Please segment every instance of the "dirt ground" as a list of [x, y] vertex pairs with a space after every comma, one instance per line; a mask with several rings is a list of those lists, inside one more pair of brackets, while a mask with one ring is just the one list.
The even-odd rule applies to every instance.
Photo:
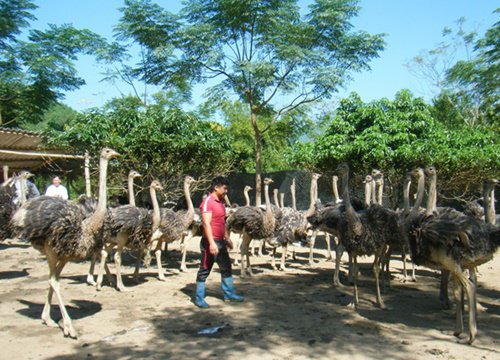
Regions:
[[[417, 268], [417, 282], [401, 283], [402, 262], [393, 258], [393, 288], [382, 293], [389, 310], [380, 310], [374, 306], [375, 292], [369, 257], [361, 260], [360, 305], [356, 312], [345, 305], [351, 300], [352, 286], [337, 289], [332, 286], [333, 262], [326, 260], [326, 251], [320, 248], [316, 252], [317, 265], [310, 267], [307, 261], [308, 249], [297, 249], [297, 261], [289, 260], [289, 272], [271, 271], [270, 255], [251, 258], [256, 275], [246, 279], [234, 278], [238, 291], [245, 295], [245, 303], [223, 303], [219, 274], [214, 270], [207, 283], [207, 298], [210, 308], [206, 310], [197, 309], [192, 303], [198, 259], [199, 240], [195, 237], [189, 245], [188, 261], [189, 273], [178, 273], [180, 256], [178, 243], [171, 245], [163, 260], [167, 276], [166, 282], [157, 281], [155, 263], [149, 269], [141, 269], [140, 284], [133, 283], [132, 277], [134, 260], [130, 255], [125, 260], [124, 281], [132, 290], [122, 294], [107, 284], [100, 293], [85, 283], [88, 262], [67, 264], [62, 274], [61, 290], [79, 337], [75, 340], [64, 337], [61, 330], [42, 325], [40, 317], [47, 291], [48, 268], [44, 257], [27, 244], [19, 242], [0, 243], [0, 350], [0, 359], [188, 359], [213, 357], [230, 359], [500, 359], [500, 284], [497, 277], [500, 272], [500, 257], [479, 268], [478, 309], [478, 337], [472, 346], [459, 344], [453, 334], [454, 312], [440, 310], [438, 295], [439, 281], [438, 274], [425, 268]], [[214, 335], [197, 335], [200, 329], [225, 324], [230, 324]], [[55, 303], [52, 308], [53, 319], [60, 319], [59, 307]], [[347, 285], [346, 265], [340, 279]], [[324, 247], [324, 241], [318, 237], [317, 244]]]

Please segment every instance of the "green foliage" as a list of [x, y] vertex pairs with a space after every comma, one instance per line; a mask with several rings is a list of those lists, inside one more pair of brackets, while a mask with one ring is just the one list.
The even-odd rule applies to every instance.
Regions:
[[432, 117], [431, 107], [421, 99], [413, 97], [410, 92], [405, 90], [398, 93], [393, 101], [383, 99], [366, 104], [362, 102], [358, 95], [353, 94], [347, 99], [342, 100], [336, 114], [332, 117], [327, 131], [313, 142], [301, 143], [296, 149], [294, 160], [297, 165], [323, 171], [332, 171], [339, 162], [348, 162], [358, 175], [366, 174], [373, 168], [380, 168], [385, 173], [389, 183], [395, 188], [400, 185], [406, 172], [416, 166], [425, 166], [433, 163], [440, 172], [440, 184], [443, 190], [452, 193], [462, 192], [472, 184], [479, 185], [482, 179], [489, 177], [498, 177], [500, 166], [500, 140], [494, 131], [482, 127], [470, 128], [463, 126], [447, 127]]
[[[312, 122], [308, 119], [306, 115], [297, 112], [286, 116], [278, 123], [263, 135], [263, 152], [262, 167], [263, 171], [268, 172], [287, 170], [292, 167], [288, 161], [294, 145], [301, 138], [305, 136], [309, 133]], [[234, 102], [228, 102], [223, 105], [222, 110], [226, 128], [231, 138], [231, 150], [233, 154], [234, 164], [234, 170], [238, 172], [244, 172], [251, 173], [255, 171], [255, 139], [251, 123], [248, 120], [250, 116], [250, 111], [246, 105], [238, 101]], [[268, 117], [259, 117], [259, 124], [261, 127], [268, 126], [272, 120]]]
[[77, 112], [68, 106], [60, 103], [56, 103], [49, 107], [44, 113], [40, 122], [35, 123], [31, 122], [22, 122], [19, 124], [22, 128], [33, 131], [38, 131], [43, 132], [48, 131], [51, 129], [59, 131], [63, 131], [65, 125], [71, 121], [77, 116]]
[[29, 31], [28, 40], [23, 42], [15, 37], [29, 25], [29, 20], [35, 20], [34, 16], [29, 12], [36, 8], [32, 1], [18, 0], [0, 1], [0, 17], [2, 21], [0, 27], [0, 124], [13, 126], [30, 123], [34, 124], [40, 121], [44, 112], [58, 100], [63, 97], [63, 92], [76, 89], [85, 83], [77, 74], [74, 64], [78, 54], [93, 54], [103, 59], [111, 48], [104, 39], [88, 30], [78, 30], [69, 25], [50, 25], [46, 31], [34, 30]]
[[[118, 168], [113, 170], [112, 184], [122, 186], [130, 169], [138, 170], [143, 176], [145, 185], [153, 178], [160, 178], [167, 186], [172, 182], [177, 185], [183, 175], [203, 176], [210, 177], [215, 174], [226, 174], [231, 168], [229, 152], [229, 139], [219, 124], [199, 120], [193, 116], [178, 109], [160, 110], [156, 108], [139, 109], [119, 103], [107, 109], [95, 109], [79, 115], [66, 126], [63, 132], [49, 132], [49, 143], [67, 147], [81, 154], [87, 150], [92, 155], [98, 154], [102, 146], [108, 146], [118, 151], [121, 155]], [[93, 167], [98, 167], [94, 162]]]
[[[498, 132], [500, 129], [500, 76], [500, 21], [495, 23], [492, 27], [488, 29], [484, 37], [477, 40], [474, 47], [474, 57], [469, 60], [459, 61], [447, 71], [447, 80], [449, 85], [453, 87], [459, 96], [476, 105], [477, 109], [474, 113], [469, 114], [468, 118], [474, 120], [472, 124], [489, 124], [494, 126]], [[500, 9], [494, 11], [499, 15]]]
[[[383, 35], [371, 35], [362, 31], [352, 31], [351, 19], [358, 14], [357, 0], [317, 0], [309, 8], [308, 14], [302, 15], [296, 0], [187, 0], [180, 14], [172, 14], [149, 0], [126, 0], [122, 11], [123, 15], [116, 29], [120, 40], [132, 41], [140, 46], [144, 53], [144, 61], [135, 68], [134, 75], [150, 84], [177, 88], [182, 93], [187, 93], [193, 83], [216, 82], [207, 93], [208, 101], [215, 105], [227, 102], [234, 95], [249, 108], [247, 121], [251, 126], [254, 136], [255, 171], [260, 177], [263, 142], [267, 138], [274, 144], [273, 133], [295, 123], [284, 116], [320, 99], [327, 98], [350, 79], [351, 73], [369, 69], [369, 62], [384, 49]], [[235, 145], [238, 156], [245, 157], [250, 153], [247, 140]], [[285, 157], [277, 150], [266, 159]], [[260, 183], [256, 183], [256, 198], [260, 199]], [[242, 168], [248, 169], [250, 164], [240, 161]], [[286, 163], [282, 162], [276, 167], [285, 167]], [[270, 152], [273, 147], [263, 146]]]

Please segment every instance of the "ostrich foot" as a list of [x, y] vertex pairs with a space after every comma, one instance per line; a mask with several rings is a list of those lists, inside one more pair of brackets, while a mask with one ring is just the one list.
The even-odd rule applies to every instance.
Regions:
[[133, 290], [131, 289], [130, 288], [123, 285], [122, 286], [118, 286], [117, 289], [118, 291], [123, 292], [130, 292]]
[[278, 271], [278, 268], [276, 266], [272, 266], [272, 270], [274, 271]]
[[184, 273], [188, 272], [188, 270], [186, 266], [181, 266], [180, 268], [180, 272], [184, 272]]
[[59, 327], [59, 325], [51, 318], [50, 317], [44, 318], [44, 316], [42, 316], [42, 323], [47, 326], [50, 327]]
[[347, 307], [353, 310], [357, 310], [357, 304], [353, 301], [352, 301], [346, 305], [348, 306]]
[[59, 328], [60, 326], [63, 330], [64, 335], [65, 337], [69, 337], [75, 339], [77, 339], [78, 335], [71, 322], [67, 323], [64, 322], [64, 318], [59, 321]]
[[412, 282], [417, 282], [417, 278], [414, 276], [412, 276], [410, 280]]
[[388, 308], [383, 302], [376, 305], [382, 310], [390, 310], [389, 306]]
[[333, 259], [333, 258], [331, 254], [326, 257], [326, 261], [334, 260]]
[[159, 275], [158, 278], [158, 280], [163, 282], [167, 280], [166, 279], [164, 275]]
[[91, 286], [96, 286], [96, 283], [94, 279], [94, 276], [93, 276], [89, 274], [90, 275], [87, 275], [86, 283]]
[[282, 267], [280, 267], [280, 271], [287, 272], [290, 270], [286, 267], [284, 266]]
[[344, 288], [346, 286], [344, 285], [337, 279], [338, 280], [334, 280], [333, 285], [336, 287], [340, 288]]

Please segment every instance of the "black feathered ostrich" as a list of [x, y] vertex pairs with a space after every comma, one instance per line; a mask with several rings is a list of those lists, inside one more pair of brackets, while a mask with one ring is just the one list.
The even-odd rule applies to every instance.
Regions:
[[99, 198], [96, 210], [90, 217], [85, 217], [85, 214], [80, 207], [68, 201], [56, 197], [42, 196], [30, 200], [21, 207], [15, 214], [12, 221], [13, 225], [20, 233], [21, 237], [31, 242], [32, 246], [46, 256], [49, 267], [49, 290], [41, 318], [44, 323], [49, 326], [57, 326], [50, 316], [50, 307], [53, 294], [56, 294], [62, 316], [59, 325], [63, 330], [65, 336], [76, 338], [77, 333], [73, 326], [72, 321], [65, 307], [60, 289], [60, 275], [67, 262], [78, 261], [89, 258], [93, 253], [102, 249], [103, 229], [104, 219], [106, 212], [106, 182], [108, 162], [119, 155], [116, 151], [105, 147], [101, 152], [99, 170]]
[[[418, 265], [423, 265], [433, 269], [448, 271], [451, 275], [456, 287], [454, 292], [456, 304], [456, 315], [455, 336], [459, 337], [464, 332], [462, 309], [462, 298], [461, 293], [465, 289], [468, 302], [469, 334], [466, 340], [469, 344], [473, 342], [477, 334], [476, 313], [476, 287], [474, 282], [469, 279], [464, 270], [474, 273], [476, 267], [492, 259], [495, 252], [500, 244], [500, 233], [495, 225], [491, 224], [491, 217], [486, 223], [476, 218], [454, 211], [441, 210], [436, 212], [435, 203], [435, 186], [432, 186], [425, 216], [417, 216], [407, 225], [407, 232], [413, 261]], [[435, 184], [436, 171], [434, 167], [426, 168], [426, 174], [431, 177], [431, 183]], [[485, 213], [491, 213], [490, 198], [488, 195], [485, 199]], [[492, 186], [495, 181], [485, 183], [486, 186]]]

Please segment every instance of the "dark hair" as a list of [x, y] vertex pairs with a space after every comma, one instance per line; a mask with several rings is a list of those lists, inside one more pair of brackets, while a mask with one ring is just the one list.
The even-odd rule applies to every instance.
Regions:
[[214, 191], [216, 187], [221, 186], [228, 186], [229, 184], [227, 177], [222, 176], [218, 176], [213, 179], [212, 178], [211, 185], [209, 191], [210, 193]]

